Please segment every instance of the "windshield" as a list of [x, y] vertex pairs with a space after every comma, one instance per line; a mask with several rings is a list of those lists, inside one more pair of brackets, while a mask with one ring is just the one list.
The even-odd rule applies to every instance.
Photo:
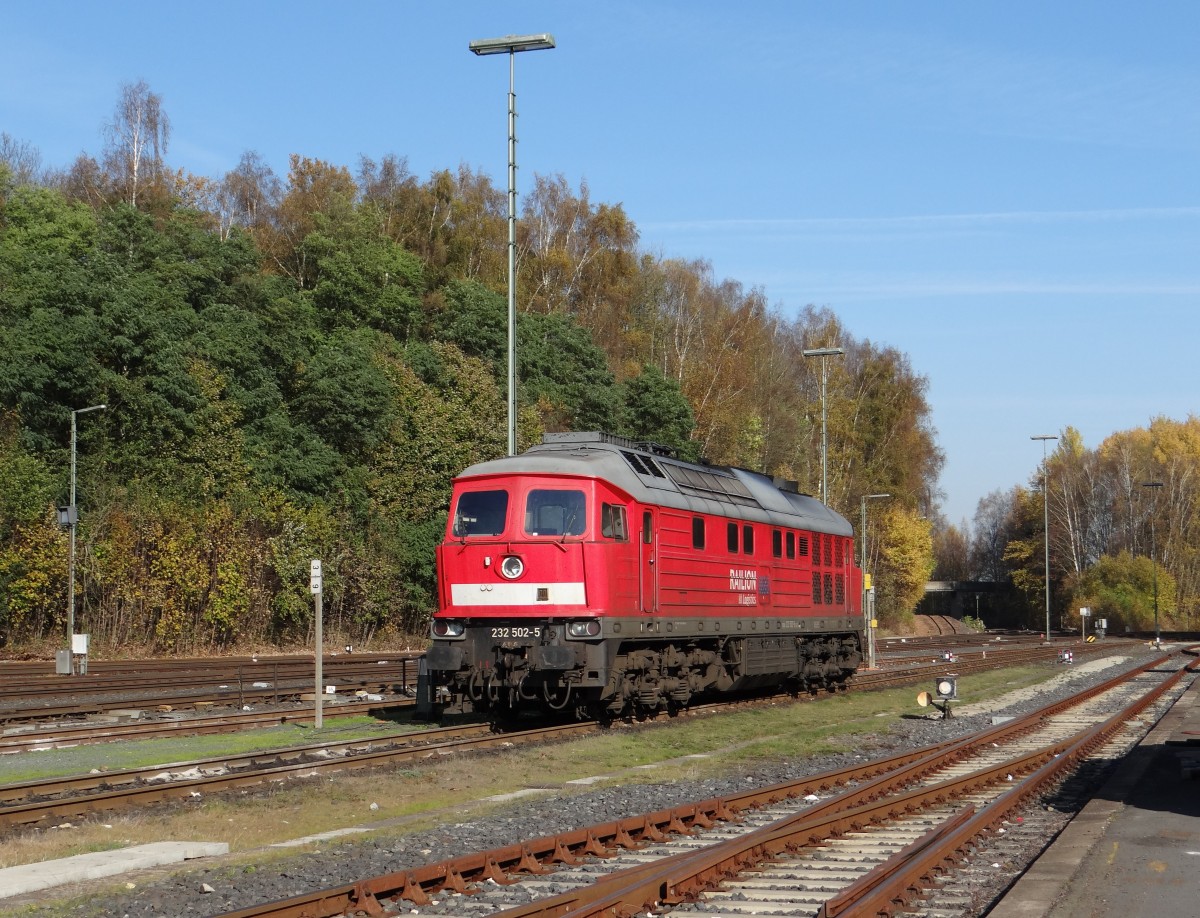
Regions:
[[527, 499], [525, 517], [525, 534], [530, 535], [558, 536], [569, 535], [578, 536], [584, 533], [586, 518], [584, 493], [579, 490], [561, 490], [537, 489], [530, 491]]
[[463, 537], [483, 535], [498, 535], [504, 532], [509, 498], [508, 492], [503, 490], [490, 490], [488, 491], [467, 491], [460, 494], [455, 511], [452, 532], [454, 537]]

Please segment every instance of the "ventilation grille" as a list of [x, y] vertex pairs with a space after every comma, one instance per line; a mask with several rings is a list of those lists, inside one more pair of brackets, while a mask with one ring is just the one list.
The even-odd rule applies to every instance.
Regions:
[[758, 502], [742, 482], [732, 475], [719, 472], [666, 463], [664, 467], [669, 478], [679, 487], [680, 491], [709, 499], [746, 506], [759, 506]]

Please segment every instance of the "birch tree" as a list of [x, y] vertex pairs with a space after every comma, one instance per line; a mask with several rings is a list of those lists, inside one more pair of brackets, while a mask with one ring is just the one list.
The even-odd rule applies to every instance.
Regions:
[[142, 191], [161, 180], [165, 167], [163, 158], [167, 151], [170, 132], [170, 121], [162, 106], [162, 96], [152, 92], [144, 79], [135, 83], [123, 85], [112, 120], [105, 125], [106, 142], [105, 163], [124, 202], [136, 208]]
[[17, 140], [6, 132], [0, 132], [0, 168], [7, 168], [9, 175], [6, 180], [0, 174], [0, 191], [3, 191], [3, 183], [8, 182], [15, 186], [26, 185], [37, 183], [42, 173], [41, 155], [37, 148], [24, 141]]

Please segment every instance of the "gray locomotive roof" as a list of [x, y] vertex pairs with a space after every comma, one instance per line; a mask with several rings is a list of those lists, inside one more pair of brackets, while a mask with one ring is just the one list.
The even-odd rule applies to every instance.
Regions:
[[597, 432], [547, 435], [544, 442], [519, 455], [475, 464], [460, 474], [459, 479], [490, 475], [529, 474], [590, 476], [606, 480], [630, 494], [635, 500], [691, 511], [850, 537], [854, 533], [848, 521], [813, 497], [782, 488], [766, 475], [740, 469], [700, 465], [673, 459], [645, 444]]

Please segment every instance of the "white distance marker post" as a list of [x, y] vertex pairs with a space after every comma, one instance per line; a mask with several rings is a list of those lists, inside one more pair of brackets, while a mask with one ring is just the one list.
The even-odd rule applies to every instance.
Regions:
[[314, 596], [315, 606], [315, 681], [314, 704], [314, 727], [320, 729], [323, 725], [323, 713], [322, 709], [323, 699], [323, 600], [322, 565], [320, 560], [312, 559], [310, 567], [310, 590]]

